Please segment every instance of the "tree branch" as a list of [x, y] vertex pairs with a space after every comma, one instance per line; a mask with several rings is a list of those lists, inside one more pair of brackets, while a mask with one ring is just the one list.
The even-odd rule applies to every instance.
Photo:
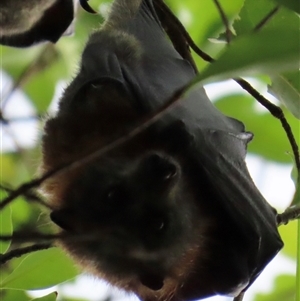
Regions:
[[267, 14], [254, 28], [253, 31], [258, 31], [267, 24], [270, 20], [279, 10], [280, 6], [278, 5]]
[[[29, 190], [24, 192], [23, 195], [29, 202], [35, 202], [43, 206], [44, 207], [52, 210], [53, 208], [47, 202], [43, 201], [41, 197], [35, 192]], [[13, 190], [13, 189], [3, 185], [4, 184], [0, 184], [0, 189], [1, 189], [10, 194], [13, 194], [15, 190]], [[6, 206], [5, 204], [3, 208], [1, 207], [2, 203], [1, 202], [0, 205], [1, 210]]]
[[283, 213], [277, 215], [277, 222], [278, 226], [285, 225], [289, 223], [289, 222], [293, 220], [300, 219], [300, 207], [299, 205], [295, 205], [295, 206], [288, 207]]
[[203, 60], [209, 62], [213, 62], [214, 60], [213, 58], [201, 50], [195, 43], [183, 25], [179, 20], [162, 0], [155, 0], [155, 4], [161, 9], [173, 25], [174, 28], [177, 28], [177, 30], [185, 39], [187, 43], [195, 53], [199, 55]]
[[236, 297], [232, 300], [234, 301], [243, 301], [243, 299], [245, 292], [240, 293], [237, 297]]
[[232, 34], [230, 28], [228, 19], [221, 5], [218, 0], [213, 0], [217, 8], [222, 20], [225, 27], [226, 40], [228, 44], [231, 42], [231, 36]]
[[41, 250], [50, 249], [48, 248], [54, 247], [50, 244], [48, 243], [44, 243], [42, 244], [37, 244], [30, 246], [22, 248], [18, 248], [11, 251], [5, 254], [0, 254], [0, 265], [2, 265], [6, 263], [6, 262], [15, 258], [18, 258], [26, 254]]

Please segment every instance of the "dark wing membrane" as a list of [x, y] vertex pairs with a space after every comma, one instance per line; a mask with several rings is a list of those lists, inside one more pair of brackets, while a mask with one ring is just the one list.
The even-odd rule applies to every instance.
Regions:
[[[250, 176], [245, 163], [246, 147], [248, 142], [253, 137], [249, 133], [245, 133], [243, 124], [236, 120], [225, 116], [216, 109], [211, 103], [202, 87], [196, 87], [182, 102], [179, 106], [166, 115], [161, 122], [162, 126], [176, 120], [183, 121], [190, 135], [194, 136], [194, 144], [190, 147], [189, 154], [195, 163], [206, 175], [211, 185], [217, 193], [217, 199], [216, 203], [236, 226], [242, 234], [243, 240], [249, 243], [249, 251], [247, 257], [249, 275], [248, 276], [249, 285], [253, 282], [267, 264], [277, 253], [281, 249], [283, 244], [277, 231], [276, 212], [266, 201], [255, 186]], [[144, 1], [139, 14], [128, 27], [128, 31], [134, 35], [141, 44], [144, 52], [144, 69], [138, 68], [130, 69], [128, 64], [124, 69], [127, 85], [132, 86], [131, 90], [138, 94], [137, 98], [146, 103], [148, 111], [155, 110], [179, 88], [184, 85], [196, 75], [189, 63], [181, 58], [166, 38], [154, 11], [151, 1]], [[234, 291], [234, 287], [227, 289]]]
[[199, 168], [204, 171], [213, 189], [216, 193], [216, 205], [220, 207], [232, 222], [236, 225], [236, 229], [241, 233], [243, 240], [249, 247], [247, 257], [249, 275], [248, 276], [249, 285], [254, 281], [268, 263], [277, 253], [282, 248], [283, 244], [277, 229], [276, 218], [276, 211], [266, 201], [255, 186], [250, 176], [245, 163], [246, 146], [250, 136], [245, 133], [237, 135], [229, 132], [210, 130], [200, 131], [196, 131], [194, 147], [191, 151], [195, 153], [190, 155]]
[[[195, 73], [191, 65], [179, 55], [167, 38], [165, 33], [160, 24], [151, 0], [144, 0], [136, 16], [120, 26], [117, 30], [133, 38], [133, 42], [123, 42], [116, 35], [101, 31], [94, 33], [91, 37], [83, 53], [81, 70], [67, 91], [66, 98], [72, 99], [82, 85], [97, 79], [110, 78], [122, 83], [133, 106], [146, 114], [154, 111], [161, 107], [173, 94], [176, 90], [181, 88], [194, 78]], [[227, 129], [235, 133], [243, 131], [244, 127], [241, 122], [225, 116], [216, 109], [211, 103], [202, 87], [198, 87], [190, 92], [188, 97], [183, 101], [181, 106], [173, 110], [171, 115], [165, 118], [186, 120], [196, 124], [200, 127], [220, 129]]]
[[[50, 6], [46, 3], [50, 3], [53, 1], [45, 0], [41, 0], [40, 2], [32, 1], [24, 1], [24, 5], [21, 7], [20, 5], [16, 6], [14, 1], [7, 1], [6, 7], [3, 7], [2, 20], [0, 23], [0, 44], [16, 47], [27, 47], [43, 41], [48, 41], [55, 42], [65, 33], [72, 22], [74, 17], [74, 13], [73, 0], [57, 0]], [[11, 20], [18, 20], [18, 22], [14, 22]], [[38, 12], [39, 16], [35, 16]]]

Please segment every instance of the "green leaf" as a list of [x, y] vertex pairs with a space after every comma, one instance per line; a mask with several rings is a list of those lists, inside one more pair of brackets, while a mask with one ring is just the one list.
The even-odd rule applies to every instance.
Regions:
[[55, 292], [52, 293], [47, 295], [39, 298], [34, 299], [32, 300], [39, 301], [56, 301], [57, 297], [57, 293]]
[[271, 76], [272, 83], [269, 87], [269, 92], [275, 95], [289, 110], [296, 118], [300, 119], [300, 69], [295, 71]]
[[61, 249], [54, 248], [36, 252], [29, 255], [21, 262], [19, 266], [15, 268], [13, 272], [7, 277], [1, 281], [0, 287], [5, 288], [24, 289], [28, 290], [39, 289], [50, 287], [74, 277], [78, 274], [78, 272], [70, 258], [66, 257]]
[[239, 18], [237, 18], [233, 25], [235, 32], [238, 36], [247, 33], [252, 32], [258, 23], [274, 8], [274, 4], [272, 1], [268, 0], [252, 1], [254, 0], [245, 0], [245, 3], [239, 15]]
[[[299, 55], [299, 45], [297, 37], [299, 32], [292, 30], [284, 30], [277, 28], [278, 29], [267, 30], [238, 37], [230, 44], [217, 60], [206, 68], [195, 80], [195, 82], [202, 81], [211, 82], [228, 78], [265, 73], [272, 73], [296, 69], [298, 65]], [[279, 44], [278, 37], [282, 37]]]
[[284, 254], [292, 258], [296, 258], [297, 248], [297, 220], [289, 222], [287, 225], [283, 225], [278, 228], [281, 237], [284, 242], [284, 247], [282, 251]]
[[[0, 234], [3, 235], [11, 235], [13, 231], [12, 220], [11, 208], [10, 206], [6, 206], [3, 210], [0, 211]], [[11, 241], [0, 241], [0, 254], [4, 254], [9, 248]], [[3, 199], [2, 192], [1, 195], [1, 199]]]
[[12, 218], [14, 231], [18, 230], [20, 226], [24, 225], [24, 221], [30, 222], [30, 218], [32, 213], [34, 213], [32, 206], [21, 196], [21, 197], [16, 198], [12, 204], [11, 203], [12, 213]]
[[5, 290], [0, 290], [0, 300], [3, 301], [28, 301], [32, 300], [32, 298], [28, 296], [24, 290], [19, 290], [3, 289]]
[[281, 5], [285, 6], [290, 9], [298, 13], [299, 15], [300, 13], [300, 5], [298, 0], [273, 0], [276, 2]]
[[17, 175], [16, 168], [17, 170], [18, 165], [14, 157], [10, 154], [6, 154], [2, 153], [0, 156], [0, 160], [1, 172], [2, 173], [1, 178], [2, 183], [11, 183], [15, 184], [13, 180], [14, 180]]
[[[269, 30], [279, 28], [286, 30], [298, 30], [299, 26], [299, 16], [295, 13], [283, 7], [278, 10], [262, 25], [261, 22], [263, 20], [273, 11], [276, 6], [274, 2], [270, 0], [259, 0], [261, 1], [246, 0], [243, 8], [240, 14], [240, 18], [236, 20], [233, 26], [235, 31], [238, 36], [243, 34], [252, 32], [258, 25], [263, 26], [258, 30]], [[277, 41], [282, 37], [278, 36]]]

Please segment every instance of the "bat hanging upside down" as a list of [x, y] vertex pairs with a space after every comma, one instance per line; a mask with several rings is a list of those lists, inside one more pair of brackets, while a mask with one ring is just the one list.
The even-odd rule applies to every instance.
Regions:
[[[202, 87], [196, 87], [177, 105], [151, 126], [132, 139], [93, 161], [51, 178], [44, 184], [43, 190], [54, 209], [50, 216], [53, 222], [58, 225], [63, 233], [71, 233], [86, 236], [85, 240], [61, 240], [57, 244], [65, 249], [83, 269], [128, 292], [135, 293], [142, 301], [173, 301], [198, 299], [218, 294], [235, 296], [248, 288], [283, 245], [277, 230], [275, 210], [266, 202], [253, 183], [244, 161], [247, 143], [252, 139], [252, 134], [245, 132], [243, 124], [237, 120], [225, 116], [212, 105]], [[127, 133], [164, 105], [174, 92], [192, 80], [196, 74], [190, 63], [182, 58], [167, 38], [151, 0], [117, 0], [112, 4], [111, 13], [101, 29], [91, 35], [82, 56], [80, 70], [63, 95], [57, 115], [47, 121], [43, 138], [43, 154], [42, 171], [46, 172], [64, 164], [81, 159]]]

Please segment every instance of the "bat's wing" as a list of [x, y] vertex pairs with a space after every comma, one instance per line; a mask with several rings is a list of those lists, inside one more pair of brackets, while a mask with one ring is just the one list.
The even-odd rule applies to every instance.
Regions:
[[[151, 0], [144, 0], [137, 14], [115, 26], [113, 30], [109, 28], [96, 32], [91, 36], [82, 56], [81, 69], [78, 75], [67, 89], [65, 96], [62, 101], [62, 105], [69, 105], [85, 85], [99, 81], [114, 81], [123, 86], [123, 90], [127, 92], [127, 97], [136, 109], [147, 114], [160, 108], [173, 94], [177, 89], [181, 88], [195, 77], [195, 73], [190, 63], [183, 59], [168, 40], [157, 16]], [[191, 92], [189, 96], [180, 107], [174, 110], [165, 119], [183, 119], [195, 123], [200, 127], [209, 127], [212, 123], [214, 128], [222, 130], [227, 129], [235, 133], [243, 131], [244, 127], [242, 123], [234, 119], [226, 117], [215, 108], [211, 103], [202, 87]], [[126, 36], [125, 42], [121, 36]]]
[[[222, 131], [211, 129], [194, 129], [194, 146], [191, 150], [195, 154], [190, 154], [195, 163], [207, 178], [214, 193], [214, 204], [222, 209], [224, 216], [227, 215], [229, 220], [231, 220], [243, 239], [243, 243], [248, 247], [246, 254], [246, 259], [247, 265], [245, 269], [248, 273], [246, 281], [250, 285], [282, 247], [283, 245], [277, 230], [276, 217], [276, 212], [266, 201], [255, 186], [250, 176], [245, 163], [246, 147], [248, 142], [253, 136], [248, 133], [243, 133], [236, 134], [226, 131]], [[240, 244], [237, 240], [236, 245]]]
[[[157, 124], [162, 130], [170, 126], [173, 122], [179, 121], [184, 124], [188, 135], [194, 138], [186, 154], [200, 172], [204, 173], [215, 193], [214, 205], [223, 211], [224, 216], [235, 225], [249, 249], [242, 261], [233, 262], [248, 274], [242, 279], [238, 279], [227, 288], [211, 290], [210, 294], [235, 290], [241, 283], [252, 283], [266, 265], [282, 247], [282, 242], [277, 231], [275, 211], [264, 199], [255, 186], [252, 181], [244, 161], [246, 152], [246, 146], [252, 135], [245, 132], [243, 124], [236, 120], [225, 116], [214, 107], [211, 103], [202, 87], [196, 87], [180, 104], [165, 115]], [[137, 14], [121, 24], [117, 29], [122, 33], [117, 40], [115, 32], [110, 35], [108, 31], [100, 31], [93, 34], [83, 54], [80, 73], [66, 91], [65, 95], [61, 102], [61, 106], [71, 105], [82, 87], [89, 83], [106, 80], [114, 81], [122, 86], [133, 108], [145, 114], [155, 111], [163, 105], [173, 94], [176, 90], [182, 87], [194, 78], [195, 74], [191, 65], [180, 56], [166, 37], [155, 12], [151, 0], [144, 0]], [[122, 42], [121, 36], [127, 35], [126, 42]], [[176, 129], [173, 135], [177, 136]]]
[[56, 42], [68, 29], [72, 22], [74, 17], [74, 9], [73, 0], [66, 0], [62, 1], [58, 0], [54, 1], [48, 0], [42, 0], [38, 3], [37, 1], [26, 1], [22, 2], [8, 1], [2, 9], [2, 19], [0, 22], [0, 44], [16, 47], [25, 47], [33, 45], [39, 42], [46, 41]]

